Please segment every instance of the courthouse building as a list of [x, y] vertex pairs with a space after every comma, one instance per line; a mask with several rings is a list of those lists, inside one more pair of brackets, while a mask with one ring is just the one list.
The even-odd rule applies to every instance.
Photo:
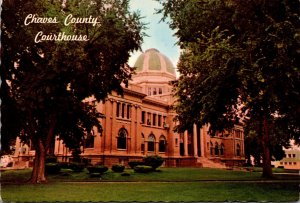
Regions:
[[[208, 126], [195, 126], [184, 133], [177, 133], [173, 131], [175, 124], [173, 119], [176, 114], [171, 107], [174, 103], [175, 99], [172, 95], [172, 88], [170, 81], [176, 80], [175, 68], [171, 62], [166, 56], [155, 49], [149, 49], [140, 55], [135, 64], [136, 72], [127, 88], [124, 87], [124, 92], [123, 97], [114, 92], [105, 99], [105, 102], [97, 103], [97, 110], [102, 113], [105, 117], [99, 119], [103, 128], [102, 134], [95, 129], [89, 134], [85, 136], [84, 144], [81, 156], [87, 159], [92, 163], [102, 163], [108, 166], [115, 164], [122, 164], [127, 165], [128, 161], [139, 160], [148, 155], [159, 155], [165, 159], [164, 165], [173, 167], [178, 166], [190, 166], [223, 168], [227, 165], [240, 164], [244, 162], [244, 138], [242, 126], [236, 126], [232, 131], [218, 134], [214, 137], [210, 137], [208, 133]], [[53, 151], [60, 161], [68, 161], [71, 157], [71, 152], [64, 146], [63, 142], [56, 139], [54, 146]], [[15, 157], [26, 157], [31, 156], [35, 153], [30, 150], [30, 146], [23, 146], [18, 141]], [[94, 102], [91, 98], [88, 102]]]

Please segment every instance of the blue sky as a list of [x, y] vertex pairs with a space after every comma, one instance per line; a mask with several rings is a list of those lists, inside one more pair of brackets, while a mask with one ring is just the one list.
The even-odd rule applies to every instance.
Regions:
[[[144, 17], [141, 22], [148, 23], [147, 27], [149, 27], [145, 31], [149, 37], [144, 37], [144, 42], [142, 45], [142, 50], [145, 51], [150, 48], [155, 48], [168, 57], [172, 61], [174, 66], [176, 67], [177, 62], [179, 58], [180, 52], [179, 46], [175, 45], [177, 41], [176, 37], [173, 36], [174, 32], [175, 31], [171, 30], [166, 22], [160, 22], [162, 15], [155, 14], [155, 8], [161, 8], [161, 5], [157, 2], [153, 0], [130, 0], [130, 8], [133, 12], [139, 10], [142, 17]], [[137, 58], [142, 52], [135, 52], [129, 60], [129, 64], [133, 66]]]

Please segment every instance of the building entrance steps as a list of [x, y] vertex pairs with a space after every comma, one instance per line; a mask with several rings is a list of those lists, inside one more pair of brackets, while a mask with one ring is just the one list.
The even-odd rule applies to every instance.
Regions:
[[207, 158], [203, 157], [198, 157], [196, 162], [199, 163], [203, 164], [202, 165], [202, 167], [207, 168], [220, 168], [224, 169], [227, 168], [225, 164], [220, 162], [216, 162]]

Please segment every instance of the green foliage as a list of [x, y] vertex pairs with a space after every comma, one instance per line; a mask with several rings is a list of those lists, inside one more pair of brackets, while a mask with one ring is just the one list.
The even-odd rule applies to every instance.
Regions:
[[84, 170], [85, 166], [83, 163], [73, 162], [71, 163], [70, 164], [70, 168], [75, 172], [82, 172]]
[[[34, 147], [43, 147], [35, 151], [47, 151], [56, 135], [60, 137], [68, 148], [73, 149], [80, 148], [84, 135], [90, 133], [92, 129], [102, 132], [102, 128], [99, 119], [102, 115], [95, 109], [95, 102], [83, 102], [84, 99], [93, 96], [97, 102], [104, 100], [106, 96], [114, 90], [122, 93], [121, 83], [127, 84], [134, 69], [127, 64], [130, 54], [139, 49], [142, 42], [144, 24], [140, 22], [140, 17], [138, 13], [129, 11], [129, 1], [116, 1], [112, 0], [91, 2], [86, 0], [74, 1], [67, 1], [66, 6], [62, 5], [61, 1], [50, 1], [46, 0], [34, 1], [9, 0], [3, 2], [1, 17], [1, 60], [1, 80], [6, 85], [1, 85], [1, 98], [4, 104], [1, 134], [8, 141], [18, 136], [25, 142], [31, 141]], [[40, 31], [49, 34], [61, 32], [72, 35], [85, 34], [90, 40], [86, 42], [51, 41], [34, 42], [35, 35]], [[63, 19], [70, 14], [79, 17], [93, 16], [98, 18], [99, 25], [93, 26], [89, 24], [74, 24], [67, 26], [62, 25]], [[41, 17], [56, 17], [60, 23], [41, 23], [24, 25], [24, 20], [28, 14], [35, 14]], [[35, 156], [42, 156], [38, 152]], [[44, 160], [39, 157], [35, 160]]]
[[129, 161], [128, 164], [133, 170], [135, 166], [140, 165], [145, 165], [144, 161], [141, 161], [138, 160], [134, 161]]
[[[300, 115], [299, 111], [300, 97], [300, 44], [300, 2], [296, 0], [268, 0], [264, 1], [258, 0], [249, 1], [239, 0], [193, 0], [189, 1], [173, 0], [166, 1], [160, 1], [164, 8], [158, 11], [163, 13], [165, 18], [171, 17], [170, 27], [176, 30], [176, 35], [183, 50], [177, 68], [181, 74], [179, 80], [174, 82], [176, 95], [178, 99], [175, 109], [178, 114], [177, 119], [179, 124], [176, 130], [181, 132], [192, 129], [193, 124], [203, 125], [210, 124], [209, 134], [213, 135], [218, 131], [230, 129], [241, 121], [256, 134], [261, 144], [266, 171], [270, 172], [270, 146], [285, 145], [290, 138], [300, 142]], [[270, 136], [273, 127], [274, 137]], [[276, 135], [279, 139], [273, 139]]]
[[148, 173], [153, 171], [153, 168], [151, 166], [143, 165], [138, 165], [134, 167], [134, 171], [138, 173]]
[[113, 165], [111, 169], [112, 169], [112, 171], [121, 173], [122, 172], [124, 171], [125, 167], [124, 165], [116, 164], [118, 165]]
[[60, 172], [61, 168], [58, 163], [53, 163], [54, 162], [50, 163], [46, 163], [45, 166], [45, 172], [48, 174], [58, 174]]
[[102, 174], [108, 170], [108, 167], [101, 165], [97, 165], [99, 166], [88, 166], [87, 169], [89, 172], [89, 173], [93, 174], [94, 173], [98, 173]]
[[163, 164], [164, 160], [163, 158], [157, 155], [152, 155], [154, 156], [148, 156], [144, 158], [144, 162], [146, 166], [151, 166], [153, 170], [154, 170], [159, 167]]

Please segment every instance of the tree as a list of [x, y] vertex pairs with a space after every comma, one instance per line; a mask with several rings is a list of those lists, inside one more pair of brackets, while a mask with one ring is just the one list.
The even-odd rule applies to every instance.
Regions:
[[[2, 137], [19, 136], [25, 142], [30, 140], [36, 152], [31, 181], [33, 183], [45, 182], [45, 158], [56, 135], [63, 140], [67, 147], [75, 149], [82, 144], [84, 134], [89, 133], [95, 127], [101, 132], [101, 125], [98, 118], [102, 116], [96, 109], [93, 102], [83, 102], [86, 98], [93, 97], [99, 102], [114, 90], [122, 93], [121, 83], [127, 85], [133, 70], [127, 63], [130, 53], [139, 49], [142, 41], [144, 24], [140, 22], [139, 14], [129, 12], [128, 0], [122, 0], [116, 1], [112, 0], [94, 1], [87, 0], [69, 1], [51, 1], [45, 0], [30, 2], [26, 2], [19, 0], [8, 0], [3, 2], [2, 9], [2, 44], [1, 57], [3, 61], [1, 65], [1, 80], [7, 83], [8, 94], [1, 90], [1, 99], [4, 99], [3, 103], [8, 103], [10, 98], [13, 102], [12, 108], [16, 110], [20, 123], [13, 132], [11, 126], [3, 126], [1, 133]], [[77, 18], [97, 18], [97, 23], [93, 24], [87, 23], [75, 23], [67, 24], [63, 23], [67, 16]], [[53, 40], [58, 33], [73, 36], [85, 36], [89, 40], [77, 41]], [[30, 14], [45, 18], [47, 22], [43, 23], [35, 22], [25, 25], [25, 19]], [[10, 116], [8, 111], [1, 117], [5, 124]], [[44, 38], [37, 34], [42, 32], [45, 37], [52, 37], [52, 40], [38, 41]], [[50, 23], [50, 18], [56, 22], [58, 23]], [[68, 23], [76, 21], [69, 20]]]
[[242, 122], [241, 118], [247, 118], [246, 126], [255, 122], [259, 123], [258, 127], [254, 128], [256, 135], [261, 143], [263, 151], [263, 177], [272, 177], [270, 145], [272, 139], [270, 135], [272, 126], [280, 126], [281, 128], [276, 135], [285, 142], [292, 138], [299, 142], [300, 110], [299, 80], [300, 44], [300, 4], [298, 0], [255, 0], [251, 1], [235, 0], [196, 0], [186, 1], [177, 0], [173, 1], [160, 1], [164, 8], [158, 11], [171, 18], [170, 27], [176, 30], [176, 35], [183, 50], [178, 65], [178, 69], [181, 74], [180, 78], [175, 84], [175, 91], [178, 98], [178, 103], [175, 107], [178, 113], [179, 126], [177, 130], [182, 131], [191, 127], [194, 122], [200, 125], [209, 123], [212, 136], [218, 130], [230, 129], [237, 122]]

